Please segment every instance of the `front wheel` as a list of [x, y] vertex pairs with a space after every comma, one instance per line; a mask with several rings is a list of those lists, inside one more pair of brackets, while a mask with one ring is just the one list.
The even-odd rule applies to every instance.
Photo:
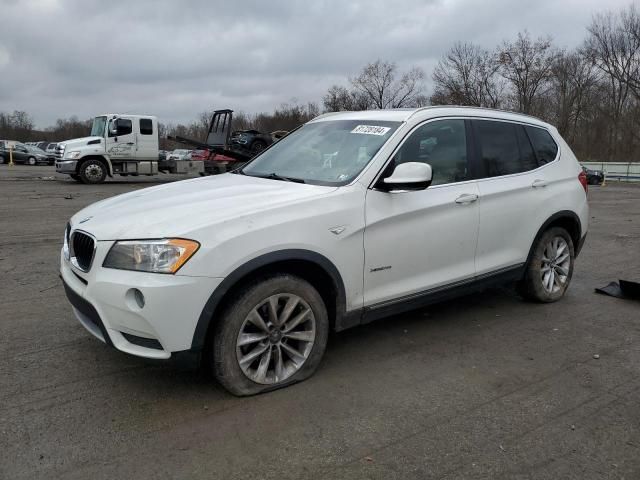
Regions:
[[533, 254], [527, 265], [524, 278], [519, 286], [520, 293], [527, 299], [539, 302], [547, 303], [554, 302], [563, 297], [570, 283], [574, 269], [575, 253], [573, 242], [571, 237], [565, 229], [558, 227], [553, 227], [542, 234], [534, 246]]
[[91, 159], [83, 162], [80, 167], [79, 172], [79, 176], [83, 183], [88, 184], [98, 184], [104, 182], [107, 174], [105, 166], [100, 160]]
[[37, 163], [37, 161], [35, 157], [29, 157], [27, 161], [28, 165], [33, 166], [35, 166]]
[[279, 274], [262, 279], [244, 289], [228, 306], [216, 324], [213, 339], [211, 360], [214, 374], [219, 382], [234, 395], [245, 396], [279, 388], [304, 380], [313, 374], [319, 365], [327, 343], [329, 324], [326, 308], [321, 296], [313, 286], [301, 278], [286, 274]]

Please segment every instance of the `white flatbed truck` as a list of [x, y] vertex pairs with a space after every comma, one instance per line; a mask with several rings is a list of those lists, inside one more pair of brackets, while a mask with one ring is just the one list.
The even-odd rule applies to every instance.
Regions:
[[[59, 143], [56, 149], [56, 172], [70, 175], [76, 181], [88, 184], [96, 184], [104, 182], [106, 177], [136, 175], [152, 176], [159, 173], [159, 138], [157, 117], [148, 115], [106, 114], [94, 118], [89, 137], [68, 140]], [[185, 160], [172, 162], [162, 167], [162, 172], [182, 174], [204, 174], [204, 161]]]

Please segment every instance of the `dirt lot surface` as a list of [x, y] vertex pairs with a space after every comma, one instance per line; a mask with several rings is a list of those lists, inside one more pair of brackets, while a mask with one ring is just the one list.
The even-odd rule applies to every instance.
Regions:
[[149, 363], [112, 350], [89, 335], [74, 318], [58, 277], [58, 259], [65, 223], [73, 213], [94, 201], [178, 177], [131, 179], [87, 187], [53, 173], [52, 167], [0, 167], [0, 279], [2, 290], [0, 309], [0, 479], [68, 478], [85, 479], [219, 479], [395, 478], [568, 479], [640, 479], [640, 303], [596, 295], [592, 289], [619, 278], [640, 281], [640, 186], [612, 184], [590, 189], [591, 229], [566, 298], [554, 305], [536, 305], [524, 302], [508, 289], [496, 289], [333, 335], [325, 359], [316, 375], [300, 385], [244, 400], [230, 396], [203, 373], [183, 371], [174, 366]]

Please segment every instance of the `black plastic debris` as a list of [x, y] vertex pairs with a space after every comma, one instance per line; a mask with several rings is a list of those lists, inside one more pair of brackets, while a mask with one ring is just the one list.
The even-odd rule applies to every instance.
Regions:
[[618, 298], [640, 300], [640, 283], [624, 280], [619, 280], [619, 282], [610, 282], [607, 286], [600, 288], [596, 288], [594, 292], [611, 296]]

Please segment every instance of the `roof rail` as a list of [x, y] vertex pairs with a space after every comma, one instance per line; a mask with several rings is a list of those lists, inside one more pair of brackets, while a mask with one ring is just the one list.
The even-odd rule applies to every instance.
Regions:
[[431, 106], [421, 107], [416, 109], [409, 117], [410, 118], [421, 111], [433, 109], [444, 108], [472, 109], [479, 110], [484, 110], [511, 114], [523, 116], [531, 118], [543, 122], [545, 121], [541, 119], [532, 115], [510, 110], [501, 109], [486, 107], [482, 107], [463, 105], [433, 105]]

